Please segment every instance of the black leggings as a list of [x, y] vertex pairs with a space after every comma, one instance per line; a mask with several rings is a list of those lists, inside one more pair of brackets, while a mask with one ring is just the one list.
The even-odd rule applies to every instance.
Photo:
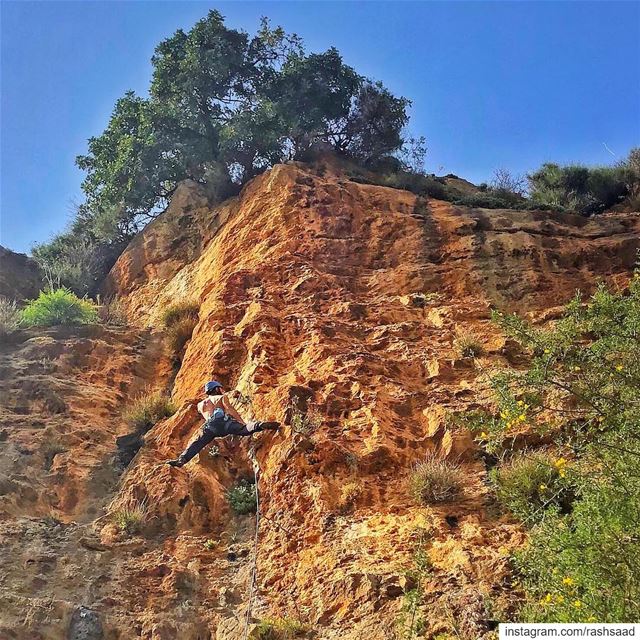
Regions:
[[232, 420], [217, 420], [207, 421], [203, 426], [198, 437], [189, 445], [181, 455], [180, 459], [185, 463], [189, 461], [214, 439], [218, 437], [223, 437], [228, 435], [249, 436], [259, 429], [249, 430], [246, 425], [231, 419]]

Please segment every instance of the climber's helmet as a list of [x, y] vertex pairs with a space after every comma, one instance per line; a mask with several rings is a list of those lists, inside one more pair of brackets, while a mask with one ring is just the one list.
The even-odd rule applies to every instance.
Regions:
[[216, 381], [208, 381], [204, 386], [204, 390], [206, 395], [220, 395], [222, 392], [222, 384]]

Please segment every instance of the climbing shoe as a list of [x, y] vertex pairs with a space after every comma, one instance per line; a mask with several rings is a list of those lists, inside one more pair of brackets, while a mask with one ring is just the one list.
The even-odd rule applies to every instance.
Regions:
[[172, 460], [167, 461], [167, 464], [173, 467], [175, 467], [179, 468], [183, 466], [184, 466], [185, 462], [179, 457], [179, 458]]
[[280, 423], [278, 422], [263, 422], [259, 423], [259, 430], [261, 431], [268, 430], [272, 430], [276, 431], [280, 428]]

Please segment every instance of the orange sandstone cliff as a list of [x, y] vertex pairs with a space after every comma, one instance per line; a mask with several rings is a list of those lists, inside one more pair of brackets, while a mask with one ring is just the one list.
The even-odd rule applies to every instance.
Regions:
[[[131, 327], [33, 332], [1, 348], [0, 479], [0, 638], [237, 640], [259, 636], [254, 621], [282, 617], [306, 624], [308, 638], [387, 640], [399, 638], [397, 622], [406, 595], [416, 584], [412, 572], [417, 548], [430, 568], [421, 604], [428, 639], [455, 627], [467, 638], [488, 638], [495, 623], [488, 601], [507, 611], [513, 590], [507, 565], [509, 553], [525, 541], [520, 527], [491, 508], [483, 461], [472, 436], [456, 425], [454, 415], [491, 404], [486, 371], [515, 364], [517, 356], [490, 320], [491, 307], [512, 310], [542, 322], [579, 289], [590, 292], [599, 278], [624, 286], [633, 267], [640, 242], [640, 215], [612, 213], [591, 219], [545, 212], [468, 209], [398, 190], [352, 182], [332, 163], [279, 165], [250, 182], [238, 196], [212, 209], [198, 184], [182, 183], [168, 210], [138, 235], [118, 260], [104, 284], [105, 296], [118, 296], [130, 316]], [[253, 478], [247, 439], [225, 439], [180, 470], [161, 464], [181, 451], [201, 424], [194, 409], [203, 382], [213, 377], [242, 392], [246, 416], [280, 420], [284, 429], [252, 438], [260, 470], [260, 529], [254, 558], [254, 518], [232, 514], [225, 493], [241, 478]], [[404, 482], [411, 466], [431, 452], [460, 461], [466, 484], [458, 501], [433, 508], [414, 505]], [[128, 433], [120, 414], [127, 402], [144, 388], [170, 389], [178, 410], [150, 430], [132, 460], [119, 458], [115, 439]], [[198, 323], [175, 370], [162, 348], [161, 311], [181, 298], [198, 302]], [[130, 536], [120, 533], [108, 515], [138, 506], [146, 512], [143, 532]], [[474, 360], [457, 356], [452, 344], [457, 332], [480, 335], [485, 355]], [[257, 588], [249, 599], [253, 566], [257, 569]]]

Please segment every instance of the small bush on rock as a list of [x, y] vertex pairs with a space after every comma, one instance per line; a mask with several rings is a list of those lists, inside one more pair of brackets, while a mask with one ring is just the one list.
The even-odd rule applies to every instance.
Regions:
[[291, 425], [293, 432], [306, 436], [310, 435], [320, 428], [322, 422], [322, 418], [318, 412], [312, 408], [305, 412], [301, 411], [297, 406], [293, 406], [291, 416]]
[[565, 458], [556, 457], [544, 452], [521, 452], [508, 461], [491, 470], [490, 478], [497, 498], [502, 507], [524, 522], [532, 524], [541, 520], [547, 508], [554, 506], [565, 509], [570, 505], [572, 492], [565, 478]]
[[147, 431], [163, 418], [171, 416], [176, 411], [176, 407], [168, 396], [159, 391], [151, 392], [147, 391], [138, 396], [125, 410], [123, 416], [128, 425], [135, 431]]
[[423, 461], [415, 465], [409, 477], [409, 486], [410, 492], [415, 501], [420, 504], [427, 504], [450, 501], [459, 496], [462, 490], [461, 474], [459, 465], [455, 464], [431, 454]]
[[453, 345], [459, 357], [479, 357], [485, 352], [481, 340], [477, 335], [471, 332], [461, 330], [456, 333]]
[[239, 515], [243, 515], [251, 513], [255, 513], [257, 505], [256, 501], [255, 486], [247, 480], [240, 480], [237, 485], [229, 489], [226, 494], [230, 505], [233, 511]]
[[161, 320], [165, 328], [165, 335], [166, 343], [174, 360], [180, 361], [183, 350], [186, 344], [190, 339], [198, 320], [199, 306], [195, 301], [189, 300], [181, 300], [167, 307], [163, 312], [161, 316]]
[[190, 317], [197, 321], [200, 306], [197, 302], [190, 300], [181, 300], [163, 309], [161, 316], [162, 324], [167, 328], [186, 317]]
[[98, 315], [95, 305], [89, 300], [80, 298], [65, 287], [45, 292], [41, 291], [38, 298], [29, 302], [22, 313], [22, 323], [28, 326], [80, 325], [98, 322]]
[[147, 508], [145, 503], [140, 503], [135, 505], [116, 510], [111, 514], [113, 521], [121, 532], [130, 535], [139, 534], [147, 518]]
[[298, 621], [287, 618], [278, 618], [272, 619], [262, 619], [254, 629], [250, 637], [254, 640], [293, 640], [304, 637], [309, 630], [308, 626]]
[[165, 335], [166, 343], [174, 359], [180, 360], [183, 349], [192, 336], [194, 330], [198, 319], [191, 316], [186, 316], [177, 320], [166, 329]]

